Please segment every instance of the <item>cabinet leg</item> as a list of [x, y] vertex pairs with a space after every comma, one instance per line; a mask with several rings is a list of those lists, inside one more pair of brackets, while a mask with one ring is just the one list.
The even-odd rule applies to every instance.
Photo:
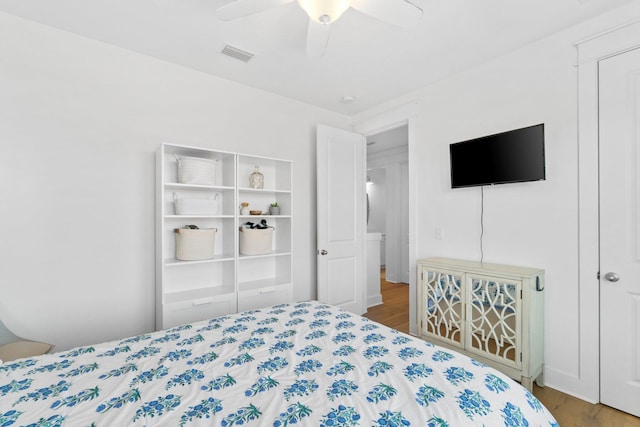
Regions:
[[530, 392], [532, 392], [533, 386], [533, 381], [531, 377], [521, 377], [521, 385], [525, 388]]

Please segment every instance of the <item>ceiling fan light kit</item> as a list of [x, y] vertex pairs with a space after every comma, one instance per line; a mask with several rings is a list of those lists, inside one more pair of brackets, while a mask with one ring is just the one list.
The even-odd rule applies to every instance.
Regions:
[[323, 24], [328, 24], [337, 20], [350, 6], [352, 0], [297, 0], [300, 6], [308, 15], [313, 21]]
[[[351, 8], [381, 21], [395, 26], [406, 27], [413, 25], [422, 18], [422, 9], [408, 0], [297, 0], [298, 5], [309, 15], [309, 23], [307, 29], [307, 56], [311, 59], [317, 59], [324, 55], [329, 39], [331, 24], [340, 18], [347, 9]], [[226, 21], [240, 18], [261, 12], [274, 7], [290, 3], [295, 0], [235, 0], [217, 9], [216, 13], [219, 18]]]

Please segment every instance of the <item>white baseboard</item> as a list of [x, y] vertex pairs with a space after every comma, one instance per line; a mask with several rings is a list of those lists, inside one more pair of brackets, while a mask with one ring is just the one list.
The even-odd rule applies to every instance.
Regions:
[[376, 294], [378, 295], [369, 296], [367, 299], [367, 308], [382, 304], [383, 303], [381, 294]]
[[544, 381], [545, 387], [549, 387], [577, 398], [593, 404], [599, 403], [599, 398], [597, 384], [589, 384], [586, 379], [581, 379], [573, 375], [557, 370], [552, 369], [545, 366], [544, 373]]

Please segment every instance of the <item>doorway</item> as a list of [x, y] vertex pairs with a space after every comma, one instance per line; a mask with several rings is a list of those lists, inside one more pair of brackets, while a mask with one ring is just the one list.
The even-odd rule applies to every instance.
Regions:
[[[367, 181], [366, 188], [368, 199], [368, 211], [367, 230], [370, 241], [374, 240], [379, 247], [378, 262], [368, 256], [369, 262], [377, 262], [377, 268], [369, 268], [368, 271], [379, 271], [378, 285], [368, 296], [369, 306], [393, 304], [401, 298], [408, 299], [410, 276], [409, 243], [409, 196], [408, 183], [409, 179], [408, 158], [408, 125], [404, 124], [384, 131], [367, 136]], [[407, 311], [401, 324], [410, 324]], [[385, 308], [377, 306], [377, 311]]]

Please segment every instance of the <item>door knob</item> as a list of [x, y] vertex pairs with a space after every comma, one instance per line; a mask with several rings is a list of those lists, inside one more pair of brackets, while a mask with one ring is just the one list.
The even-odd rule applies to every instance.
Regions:
[[620, 278], [620, 277], [617, 273], [611, 272], [605, 274], [605, 279], [611, 282], [617, 282]]
[[323, 255], [327, 255], [328, 253], [327, 251], [323, 249], [323, 250], [320, 251], [320, 254]]

